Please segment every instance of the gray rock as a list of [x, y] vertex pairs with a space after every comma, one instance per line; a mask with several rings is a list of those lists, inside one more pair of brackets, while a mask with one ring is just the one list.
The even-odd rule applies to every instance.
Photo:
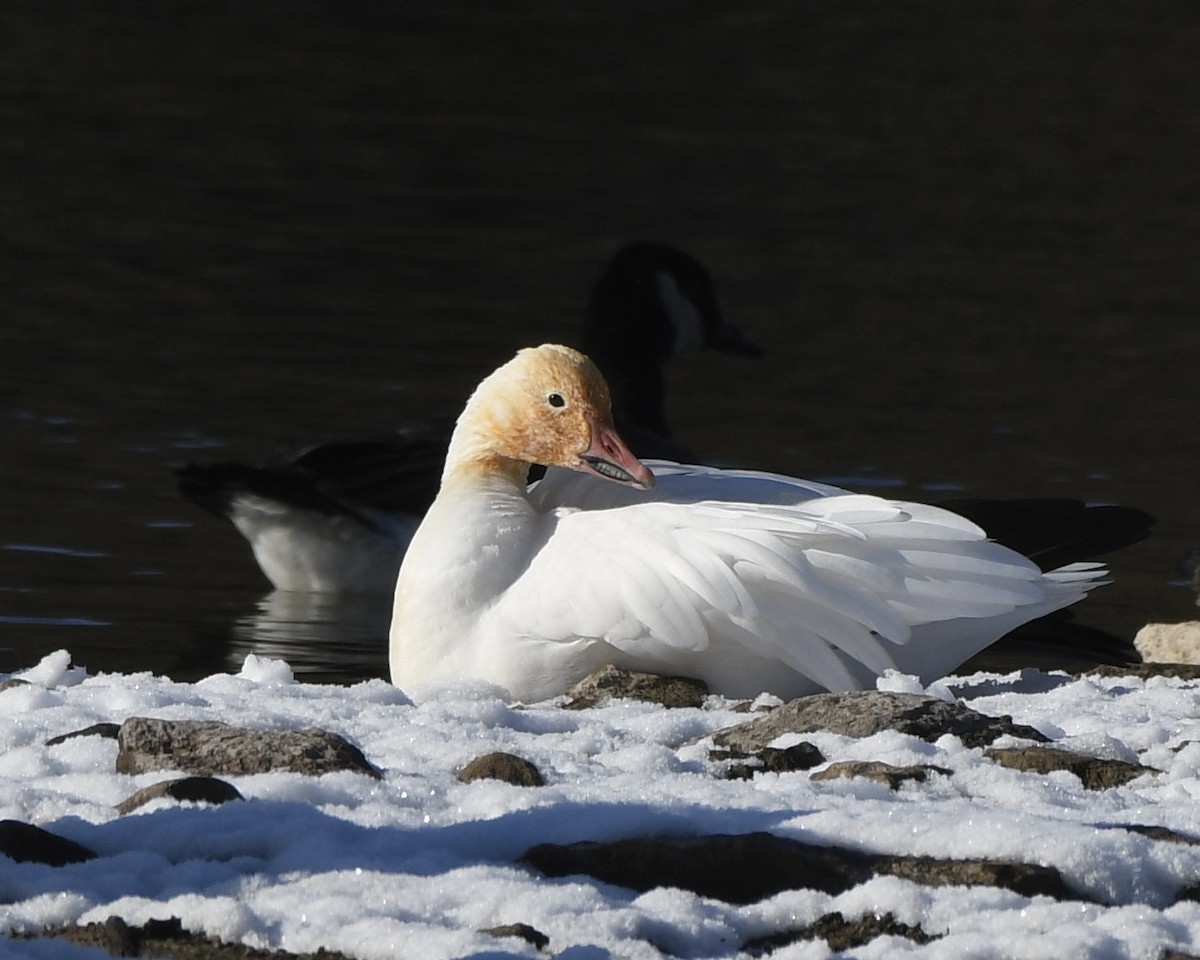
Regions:
[[479, 757], [472, 761], [458, 773], [458, 779], [466, 784], [481, 779], [495, 779], [518, 786], [529, 787], [539, 787], [544, 785], [544, 780], [538, 768], [531, 762], [513, 754], [502, 752], [494, 752]]
[[0, 681], [0, 692], [23, 686], [30, 686], [29, 681], [19, 678], [8, 678]]
[[[1179, 623], [1148, 623], [1139, 630], [1134, 639], [1134, 645], [1145, 662], [1200, 665], [1200, 621], [1193, 620]], [[1196, 575], [1200, 576], [1200, 567]]]
[[95, 736], [110, 739], [116, 739], [120, 729], [120, 724], [108, 722], [101, 722], [82, 729], [52, 737], [45, 742], [45, 746], [55, 746], [76, 738]]
[[1188, 885], [1176, 892], [1174, 900], [1179, 901], [1196, 902], [1200, 901], [1200, 883], [1196, 883]]
[[783, 931], [749, 941], [742, 945], [742, 950], [756, 956], [768, 953], [796, 942], [818, 939], [824, 940], [831, 951], [841, 952], [863, 946], [881, 936], [898, 936], [923, 945], [935, 939], [918, 926], [911, 926], [900, 922], [891, 914], [866, 914], [849, 920], [839, 912], [824, 915], [807, 927]]
[[893, 856], [883, 858], [877, 873], [895, 876], [928, 886], [943, 886], [954, 885], [999, 887], [1012, 890], [1026, 896], [1042, 895], [1062, 900], [1082, 900], [1091, 899], [1070, 889], [1056, 868], [1010, 861], [976, 860], [945, 860], [929, 857]]
[[1200, 845], [1200, 837], [1180, 833], [1169, 828], [1153, 825], [1127, 824], [1103, 825], [1107, 829], [1119, 829], [1145, 836], [1156, 841], [1168, 842], [1194, 846]]
[[760, 773], [769, 772], [781, 773], [806, 770], [825, 762], [825, 757], [815, 745], [807, 742], [801, 742], [786, 748], [765, 747], [753, 753], [733, 749], [709, 751], [709, 759], [716, 761], [732, 760], [725, 774], [727, 779], [749, 779]]
[[[111, 915], [101, 924], [97, 925], [95, 930], [98, 946], [115, 956], [122, 957], [138, 957], [141, 953], [141, 930], [130, 926], [121, 916]], [[178, 918], [171, 918], [181, 931], [182, 925]]]
[[1027, 896], [1045, 895], [1060, 899], [1081, 899], [1053, 867], [1002, 861], [954, 860], [874, 854], [838, 847], [813, 845], [764, 833], [740, 835], [634, 838], [602, 843], [584, 842], [565, 845], [543, 844], [526, 851], [520, 861], [544, 874], [557, 877], [584, 874], [606, 882], [644, 892], [657, 887], [674, 887], [733, 903], [751, 903], [788, 889], [813, 889], [832, 894], [841, 893], [877, 875], [894, 875], [928, 885], [982, 885], [1003, 887]]
[[893, 790], [897, 790], [903, 783], [908, 781], [925, 782], [932, 772], [948, 776], [953, 774], [951, 770], [931, 765], [898, 766], [878, 761], [840, 761], [832, 764], [824, 770], [812, 774], [810, 778], [815, 781], [833, 780], [843, 778], [863, 778], [884, 784]]
[[245, 775], [274, 771], [291, 771], [314, 776], [344, 770], [360, 773], [379, 779], [383, 776], [364, 756], [358, 748], [338, 735], [318, 729], [294, 730], [257, 730], [234, 727], [218, 721], [176, 721], [145, 718], [131, 718], [122, 724], [118, 737], [117, 772], [133, 774], [163, 770], [176, 770], [199, 775]]
[[656, 703], [671, 708], [702, 706], [708, 694], [708, 687], [701, 681], [688, 678], [662, 676], [625, 670], [608, 665], [575, 684], [566, 694], [570, 699], [563, 705], [567, 709], [584, 709], [612, 699], [631, 699]]
[[40, 863], [55, 867], [95, 859], [96, 853], [82, 845], [30, 824], [15, 820], [5, 819], [0, 822], [0, 853], [15, 861]]
[[[284, 950], [269, 950], [252, 947], [239, 943], [226, 943], [201, 931], [186, 931], [178, 917], [148, 920], [144, 925], [134, 925], [115, 915], [102, 922], [44, 928], [36, 932], [11, 932], [8, 937], [17, 941], [30, 941], [40, 939], [58, 939], [81, 947], [90, 948], [89, 955], [102, 951], [112, 956], [133, 957], [169, 957], [175, 960], [351, 960], [344, 953], [321, 947], [316, 952], [299, 954]], [[52, 955], [44, 950], [43, 955]]]
[[117, 812], [124, 815], [156, 799], [165, 798], [181, 801], [202, 802], [216, 805], [233, 800], [240, 800], [244, 799], [238, 790], [230, 784], [217, 778], [205, 776], [191, 776], [160, 782], [139, 790], [116, 806]]
[[513, 923], [485, 929], [479, 932], [498, 938], [510, 937], [520, 939], [532, 945], [536, 950], [543, 950], [549, 943], [549, 938], [537, 929], [525, 923]]
[[1161, 676], [1190, 681], [1200, 679], [1200, 664], [1168, 662], [1148, 662], [1128, 665], [1102, 665], [1088, 671], [1089, 675], [1112, 678], [1133, 677], [1144, 679]]
[[916, 694], [905, 694], [876, 691], [858, 691], [838, 694], [819, 694], [793, 700], [754, 720], [718, 731], [712, 737], [717, 746], [756, 752], [783, 734], [822, 731], [862, 738], [889, 729], [934, 742], [945, 734], [957, 736], [968, 747], [987, 745], [1004, 735], [1044, 742], [1048, 739], [1034, 728], [1014, 723], [1009, 717], [992, 717], [981, 714], [962, 704]]
[[731, 708], [734, 713], [766, 713], [776, 709], [776, 704], [770, 703], [761, 703], [757, 704], [751, 700], [745, 700], [734, 703]]
[[1100, 790], [1120, 786], [1145, 774], [1154, 774], [1161, 772], [1152, 768], [1120, 760], [1096, 758], [1049, 747], [1039, 746], [990, 749], [984, 751], [984, 756], [1008, 768], [1043, 774], [1058, 771], [1067, 771], [1077, 776], [1087, 790]]

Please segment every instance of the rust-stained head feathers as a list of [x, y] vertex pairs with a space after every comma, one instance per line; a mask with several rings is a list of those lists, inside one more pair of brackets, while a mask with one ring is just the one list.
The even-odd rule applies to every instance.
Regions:
[[514, 358], [491, 374], [477, 387], [459, 420], [447, 459], [447, 475], [462, 464], [472, 463], [490, 469], [520, 472], [520, 465], [539, 464], [577, 469], [620, 483], [646, 488], [653, 486], [653, 475], [632, 454], [612, 426], [610, 394], [606, 382], [592, 361], [576, 350], [555, 343], [521, 350]]

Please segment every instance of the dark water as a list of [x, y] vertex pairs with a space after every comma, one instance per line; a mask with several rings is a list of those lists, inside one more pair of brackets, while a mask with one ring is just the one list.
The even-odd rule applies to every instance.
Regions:
[[1155, 537], [1111, 560], [1118, 581], [1080, 607], [1080, 620], [1130, 635], [1146, 619], [1193, 619], [1193, 594], [1172, 582], [1180, 555], [1200, 542], [1198, 390], [1200, 275], [1200, 11], [1189, 5], [1081, 3], [610, 3], [192, 5], [64, 5], [20, 1], [0, 6], [0, 671], [26, 665], [62, 646], [92, 670], [152, 670], [186, 680], [235, 665], [250, 651], [286, 657], [311, 677], [347, 679], [385, 670], [385, 612], [297, 605], [271, 596], [240, 537], [177, 496], [169, 467], [189, 459], [251, 459], [288, 444], [454, 411], [479, 377], [523, 343], [572, 339], [587, 290], [607, 256], [627, 239], [654, 238], [687, 248], [713, 268], [728, 314], [770, 348], [766, 361], [701, 357], [672, 371], [670, 417], [678, 437], [710, 458], [846, 482], [909, 497], [1070, 495], [1139, 505], [1161, 517]]

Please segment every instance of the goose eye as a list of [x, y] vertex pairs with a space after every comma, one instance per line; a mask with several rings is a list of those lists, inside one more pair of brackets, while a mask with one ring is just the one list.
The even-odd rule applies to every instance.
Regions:
[[547, 401], [551, 407], [560, 408], [565, 407], [565, 399], [560, 393], [550, 393], [547, 397]]

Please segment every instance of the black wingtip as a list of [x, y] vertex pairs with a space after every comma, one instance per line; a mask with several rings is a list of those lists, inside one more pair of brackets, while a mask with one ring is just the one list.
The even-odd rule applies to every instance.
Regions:
[[959, 499], [943, 501], [937, 505], [967, 518], [982, 528], [990, 538], [1032, 559], [1045, 572], [1071, 563], [1088, 560], [1147, 539], [1157, 521], [1151, 514], [1137, 508], [1115, 505], [1094, 505], [1065, 497], [1009, 500]]
[[276, 501], [289, 507], [327, 514], [347, 513], [349, 509], [316, 489], [302, 477], [294, 477], [284, 473], [236, 463], [221, 463], [203, 464], [189, 463], [174, 469], [181, 494], [204, 509], [229, 521], [240, 498], [253, 497]]

